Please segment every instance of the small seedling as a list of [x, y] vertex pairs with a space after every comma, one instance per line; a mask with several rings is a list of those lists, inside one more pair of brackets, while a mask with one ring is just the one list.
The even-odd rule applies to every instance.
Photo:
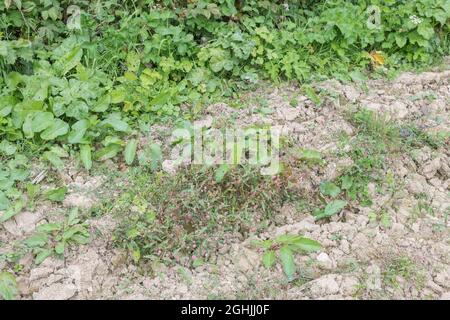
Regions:
[[38, 226], [37, 233], [24, 240], [24, 245], [31, 250], [35, 256], [35, 263], [38, 264], [42, 263], [45, 259], [54, 254], [58, 256], [63, 256], [66, 248], [72, 244], [85, 244], [89, 243], [89, 232], [87, 227], [87, 223], [82, 223], [78, 217], [78, 209], [72, 209], [66, 219], [63, 223], [48, 223]]
[[270, 268], [274, 266], [278, 258], [282, 266], [288, 281], [293, 281], [295, 277], [296, 269], [294, 258], [294, 253], [308, 253], [317, 251], [321, 249], [321, 245], [317, 241], [297, 235], [282, 235], [273, 240], [256, 241], [254, 244], [264, 250], [264, 254], [262, 258], [263, 264], [266, 268]]

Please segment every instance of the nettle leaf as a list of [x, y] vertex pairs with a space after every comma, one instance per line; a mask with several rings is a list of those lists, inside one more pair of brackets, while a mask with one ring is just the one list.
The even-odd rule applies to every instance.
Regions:
[[319, 190], [320, 188], [320, 192], [324, 195], [333, 197], [333, 198], [340, 194], [341, 190], [340, 188], [333, 183], [328, 181], [321, 183]]
[[286, 245], [282, 247], [281, 247], [279, 251], [279, 255], [282, 266], [285, 273], [287, 277], [288, 281], [290, 281], [294, 280], [294, 276], [296, 271], [296, 268], [293, 253], [291, 249]]
[[274, 265], [276, 261], [276, 257], [275, 252], [274, 250], [269, 250], [265, 252], [262, 259], [263, 263], [263, 264], [266, 268], [270, 268]]
[[46, 198], [51, 201], [58, 202], [62, 202], [65, 198], [66, 195], [68, 191], [68, 189], [65, 185], [64, 187], [62, 187], [50, 190], [45, 193]]
[[69, 125], [65, 122], [59, 119], [55, 119], [49, 127], [43, 131], [40, 135], [43, 140], [53, 140], [60, 136], [67, 134], [69, 130]]
[[19, 293], [15, 277], [10, 273], [8, 272], [1, 272], [0, 275], [0, 297], [5, 300], [13, 300]]
[[127, 164], [127, 165], [131, 165], [134, 161], [135, 160], [138, 142], [136, 139], [131, 139], [133, 140], [128, 141], [127, 145], [124, 151], [124, 155], [125, 161]]
[[89, 145], [84, 145], [80, 146], [80, 158], [82, 163], [86, 170], [90, 170], [92, 167], [92, 159], [91, 146]]

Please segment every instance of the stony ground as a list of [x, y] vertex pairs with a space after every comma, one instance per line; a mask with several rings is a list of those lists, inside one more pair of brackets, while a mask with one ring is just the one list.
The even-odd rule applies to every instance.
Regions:
[[[257, 237], [264, 239], [287, 233], [302, 234], [319, 242], [324, 246], [320, 252], [297, 257], [298, 279], [291, 283], [287, 282], [280, 265], [270, 271], [261, 265], [261, 252], [251, 245], [256, 236], [245, 239], [238, 236], [218, 248], [204, 265], [191, 269], [178, 265], [168, 267], [159, 263], [152, 266], [152, 274], [146, 273], [131, 263], [126, 253], [112, 246], [111, 236], [117, 224], [117, 217], [106, 214], [89, 220], [93, 240], [89, 245], [72, 247], [64, 259], [49, 258], [40, 265], [35, 267], [29, 254], [22, 257], [18, 280], [21, 297], [25, 299], [203, 299], [230, 298], [315, 299], [450, 299], [450, 192], [450, 152], [448, 143], [436, 151], [424, 145], [410, 153], [394, 157], [386, 164], [386, 171], [392, 173], [397, 186], [395, 192], [385, 192], [372, 185], [371, 190], [374, 201], [370, 207], [353, 206], [325, 223], [316, 221], [310, 214], [298, 211], [295, 204], [286, 203], [278, 214], [278, 221]], [[295, 145], [319, 150], [328, 156], [328, 164], [323, 170], [306, 175], [301, 183], [306, 193], [316, 188], [320, 181], [334, 178], [351, 159], [337, 158], [332, 162], [338, 143], [338, 134], [344, 132], [351, 137], [355, 130], [345, 115], [352, 105], [360, 105], [388, 117], [396, 122], [413, 124], [428, 132], [450, 132], [450, 69], [446, 69], [418, 74], [404, 73], [393, 81], [381, 80], [369, 81], [366, 91], [354, 85], [343, 85], [336, 81], [328, 81], [317, 86], [330, 94], [326, 101], [319, 109], [295, 87], [262, 89], [242, 99], [247, 102], [247, 108], [235, 109], [225, 104], [210, 105], [201, 120], [202, 125], [221, 127], [232, 119], [235, 124], [247, 125], [263, 123], [282, 126], [284, 132]], [[29, 236], [40, 223], [50, 220], [58, 209], [77, 206], [88, 209], [100, 201], [116, 195], [105, 187], [106, 176], [89, 177], [80, 170], [69, 169], [58, 177], [68, 184], [70, 193], [59, 208], [52, 207], [50, 203], [39, 203], [33, 212], [24, 212], [0, 226], [1, 254], [9, 251], [13, 242]], [[252, 103], [254, 96], [262, 96], [274, 112], [267, 114], [252, 112], [256, 107]], [[169, 161], [163, 166], [166, 171], [177, 171]], [[0, 269], [7, 263], [0, 261]], [[375, 218], [381, 211], [382, 219]]]

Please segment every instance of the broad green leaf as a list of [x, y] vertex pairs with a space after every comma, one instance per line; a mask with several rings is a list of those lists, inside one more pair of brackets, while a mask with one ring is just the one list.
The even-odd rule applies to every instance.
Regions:
[[48, 161], [58, 170], [62, 170], [64, 167], [64, 163], [59, 156], [55, 153], [51, 151], [48, 151], [43, 154], [43, 158]]
[[34, 116], [31, 122], [31, 129], [33, 133], [37, 133], [41, 132], [51, 126], [54, 121], [54, 117], [52, 113], [48, 112], [39, 112], [34, 115]]
[[321, 244], [318, 242], [314, 240], [302, 237], [299, 237], [299, 238], [292, 242], [292, 247], [297, 250], [297, 249], [308, 252], [312, 252], [317, 251], [321, 249]]
[[320, 219], [330, 217], [334, 215], [339, 213], [347, 204], [347, 202], [342, 200], [336, 200], [331, 202], [325, 207], [325, 208], [322, 213], [316, 216], [316, 219]]
[[266, 268], [270, 268], [275, 264], [276, 258], [275, 251], [271, 250], [269, 250], [265, 252], [262, 259], [263, 260], [263, 264]]
[[4, 117], [8, 116], [11, 112], [13, 108], [16, 104], [17, 103], [17, 99], [13, 96], [0, 96], [0, 117]]
[[136, 139], [130, 139], [132, 140], [128, 141], [127, 145], [124, 151], [124, 155], [125, 161], [127, 164], [127, 165], [131, 165], [134, 161], [135, 160], [138, 142]]
[[15, 277], [10, 273], [6, 272], [1, 272], [0, 275], [0, 297], [5, 300], [11, 300], [15, 299], [18, 295], [19, 293]]
[[24, 244], [29, 247], [33, 248], [38, 247], [42, 247], [46, 245], [49, 239], [48, 235], [46, 233], [40, 232], [42, 233], [37, 233], [24, 240]]
[[79, 222], [78, 215], [78, 208], [72, 208], [69, 213], [68, 219], [67, 220], [67, 224], [70, 226], [72, 226], [78, 223]]
[[63, 241], [60, 242], [59, 241], [55, 247], [55, 251], [58, 255], [62, 255], [64, 253], [65, 249], [65, 242]]
[[333, 198], [340, 194], [341, 191], [339, 187], [334, 184], [334, 183], [326, 181], [327, 182], [323, 182], [320, 186], [320, 192], [324, 195], [333, 197]]
[[101, 123], [103, 124], [111, 126], [115, 131], [122, 132], [128, 132], [130, 128], [128, 124], [124, 121], [120, 119], [117, 117], [108, 117], [110, 118], [106, 119]]
[[117, 144], [110, 144], [105, 147], [95, 152], [94, 157], [96, 160], [100, 161], [104, 161], [111, 158], [115, 157], [121, 150], [122, 148], [123, 147]]
[[59, 119], [55, 119], [50, 126], [41, 133], [41, 138], [44, 140], [53, 140], [60, 136], [67, 134], [69, 130], [69, 125], [65, 122]]
[[64, 186], [65, 187], [62, 187], [50, 190], [45, 193], [46, 198], [49, 200], [56, 202], [62, 202], [65, 198], [66, 195], [68, 191], [68, 188]]
[[60, 230], [62, 227], [60, 223], [47, 223], [42, 225], [41, 225], [37, 227], [37, 230], [38, 232], [49, 233]]
[[424, 23], [420, 23], [417, 29], [417, 32], [426, 39], [428, 40], [432, 38], [435, 32], [433, 28], [429, 25]]
[[50, 256], [52, 255], [53, 251], [54, 250], [48, 249], [39, 249], [37, 253], [35, 259], [35, 264], [38, 265], [39, 265], [44, 261]]
[[163, 157], [161, 148], [158, 144], [154, 143], [150, 146], [151, 165], [150, 166], [152, 171], [155, 171], [158, 167], [159, 163], [161, 162]]
[[25, 201], [22, 199], [18, 200], [11, 206], [11, 204], [0, 218], [0, 223], [2, 223], [12, 218], [21, 212], [25, 205]]
[[347, 190], [351, 188], [353, 184], [353, 180], [351, 176], [343, 176], [341, 179], [341, 185], [342, 189]]
[[16, 146], [5, 139], [0, 144], [0, 154], [7, 155], [5, 156], [10, 156], [17, 152], [17, 148]]
[[285, 273], [287, 277], [288, 281], [293, 281], [296, 270], [294, 258], [292, 250], [286, 245], [282, 247], [281, 247], [279, 251], [279, 255], [282, 266]]
[[82, 163], [86, 170], [90, 170], [92, 167], [92, 159], [91, 146], [89, 145], [84, 145], [80, 146], [80, 158]]
[[60, 71], [63, 76], [65, 75], [79, 64], [81, 60], [83, 54], [83, 50], [79, 47], [76, 47], [64, 55], [58, 60], [56, 64]]
[[89, 121], [85, 119], [81, 120], [79, 120], [79, 121], [72, 125], [72, 127], [71, 131], [68, 136], [68, 142], [71, 144], [76, 144], [81, 143], [86, 132], [89, 127]]

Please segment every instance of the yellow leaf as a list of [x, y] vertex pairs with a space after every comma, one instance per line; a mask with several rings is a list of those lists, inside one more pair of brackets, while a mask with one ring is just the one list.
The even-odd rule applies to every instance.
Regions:
[[385, 59], [383, 55], [382, 56], [382, 52], [378, 51], [372, 51], [370, 54], [371, 57], [373, 62], [377, 65], [384, 65], [385, 63]]

